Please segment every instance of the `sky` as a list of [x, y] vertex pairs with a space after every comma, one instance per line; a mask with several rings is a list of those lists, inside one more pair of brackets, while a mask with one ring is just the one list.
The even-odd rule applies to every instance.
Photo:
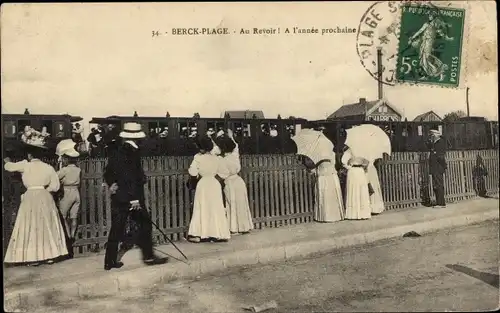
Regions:
[[[23, 113], [26, 107], [33, 114], [69, 114], [83, 116], [86, 124], [91, 118], [113, 115], [132, 115], [135, 110], [141, 116], [164, 116], [167, 111], [173, 116], [191, 116], [198, 111], [202, 117], [219, 117], [224, 110], [263, 110], [267, 118], [293, 115], [311, 119], [323, 119], [344, 104], [356, 102], [361, 96], [370, 100], [377, 98], [377, 83], [362, 66], [356, 51], [356, 34], [239, 35], [240, 28], [293, 28], [358, 28], [362, 16], [373, 2], [296, 3], [230, 3], [82, 4], [7, 4], [1, 5], [1, 61], [2, 113]], [[466, 110], [465, 87], [469, 86], [471, 115], [484, 116], [491, 120], [498, 120], [496, 10], [494, 2], [473, 1], [467, 4], [466, 22], [470, 27], [465, 36], [463, 85], [457, 89], [401, 85], [384, 87], [384, 96], [410, 119], [430, 109], [441, 115], [454, 110]], [[225, 27], [237, 33], [226, 36], [173, 36], [170, 29], [181, 27]], [[170, 32], [160, 37], [152, 37], [152, 31]]]

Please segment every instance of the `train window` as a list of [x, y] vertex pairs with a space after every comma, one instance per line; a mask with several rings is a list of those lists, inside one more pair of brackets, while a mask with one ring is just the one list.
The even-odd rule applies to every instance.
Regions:
[[168, 130], [168, 123], [166, 122], [160, 122], [159, 124], [158, 122], [158, 127], [159, 131], [158, 134], [160, 138], [167, 138], [169, 133]]
[[162, 129], [159, 122], [149, 122], [147, 126], [147, 130], [149, 131], [149, 137], [154, 138], [158, 136], [162, 131]]
[[259, 126], [261, 126], [261, 131], [264, 136], [269, 136], [270, 134], [270, 125], [267, 123], [263, 123]]
[[234, 135], [234, 136], [239, 137], [243, 137], [244, 135], [243, 123], [239, 122], [234, 122], [236, 123], [232, 123], [231, 127], [233, 131]]
[[61, 138], [65, 137], [65, 126], [63, 122], [55, 122], [55, 137], [57, 138]]
[[403, 137], [407, 137], [409, 133], [409, 127], [403, 127], [402, 131], [402, 135]]
[[242, 122], [241, 126], [241, 130], [243, 135], [243, 137], [247, 137], [250, 138], [251, 136], [251, 125], [249, 123], [243, 124]]
[[17, 130], [16, 123], [13, 121], [7, 121], [5, 122], [4, 123], [4, 136], [9, 137], [15, 137], [17, 134]]
[[272, 137], [277, 137], [279, 133], [278, 130], [278, 126], [276, 124], [272, 124], [270, 127], [269, 135]]
[[178, 124], [178, 131], [181, 138], [191, 138], [196, 137], [198, 133], [197, 124], [196, 122], [181, 122], [179, 123]]
[[50, 120], [43, 120], [41, 124], [41, 128], [40, 130], [42, 133], [43, 134], [48, 136], [52, 134], [53, 132], [53, 122]]
[[216, 133], [222, 130], [223, 132], [225, 129], [225, 124], [222, 120], [221, 122], [207, 122], [207, 130], [210, 130], [215, 132]]
[[26, 127], [30, 127], [31, 125], [30, 121], [28, 120], [19, 120], [18, 123], [18, 132], [23, 132], [27, 130]]

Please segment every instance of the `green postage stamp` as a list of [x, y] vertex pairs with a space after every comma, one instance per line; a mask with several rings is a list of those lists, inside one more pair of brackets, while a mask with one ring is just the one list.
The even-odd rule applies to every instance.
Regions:
[[406, 5], [402, 7], [396, 78], [399, 83], [429, 84], [447, 87], [458, 87], [460, 82], [460, 75], [462, 59], [462, 49], [464, 29], [465, 10], [454, 8], [442, 8], [431, 6]]

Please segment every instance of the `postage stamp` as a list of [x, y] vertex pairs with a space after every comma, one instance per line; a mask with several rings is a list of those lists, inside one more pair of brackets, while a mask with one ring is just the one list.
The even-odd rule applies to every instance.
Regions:
[[[465, 82], [467, 47], [468, 26], [467, 7], [466, 2], [446, 1], [379, 1], [370, 5], [360, 20], [356, 41], [356, 50], [362, 66], [374, 79], [390, 86], [405, 85], [423, 85], [433, 87], [460, 88]], [[434, 20], [437, 15], [436, 22], [428, 23], [430, 19]], [[434, 70], [438, 63], [444, 65]], [[381, 58], [379, 59], [379, 51], [381, 51]]]
[[424, 7], [412, 4], [402, 5], [399, 38], [399, 45], [397, 53], [396, 81], [402, 83], [411, 83], [440, 85], [450, 87], [459, 87], [460, 79], [462, 59], [462, 50], [466, 10], [460, 8]]

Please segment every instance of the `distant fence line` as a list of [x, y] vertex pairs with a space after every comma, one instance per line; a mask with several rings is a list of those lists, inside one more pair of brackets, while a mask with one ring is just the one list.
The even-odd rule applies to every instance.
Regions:
[[[243, 155], [241, 176], [247, 184], [249, 200], [256, 229], [311, 222], [313, 214], [314, 188], [315, 178], [298, 161], [296, 155]], [[151, 212], [152, 219], [173, 241], [185, 237], [190, 220], [194, 193], [187, 189], [186, 184], [188, 177], [187, 169], [193, 157], [143, 157], [143, 164], [148, 180], [145, 186], [146, 203]], [[427, 162], [428, 153], [399, 152], [377, 163], [386, 209], [411, 208], [433, 200]], [[80, 164], [83, 174], [81, 186], [81, 205], [75, 255], [84, 255], [102, 248], [107, 239], [111, 218], [109, 192], [103, 185], [103, 175], [106, 159], [84, 159]], [[445, 177], [445, 187], [447, 202], [455, 202], [476, 197], [478, 186], [482, 184], [489, 194], [498, 193], [499, 165], [498, 150], [478, 150], [476, 151], [449, 151], [446, 156], [448, 167]], [[18, 204], [10, 202], [4, 205], [4, 239], [9, 238], [14, 219], [8, 220], [17, 209]], [[482, 162], [487, 170], [487, 176], [478, 176], [476, 168], [477, 162]], [[161, 235], [155, 228], [153, 234], [158, 243], [165, 242]]]

